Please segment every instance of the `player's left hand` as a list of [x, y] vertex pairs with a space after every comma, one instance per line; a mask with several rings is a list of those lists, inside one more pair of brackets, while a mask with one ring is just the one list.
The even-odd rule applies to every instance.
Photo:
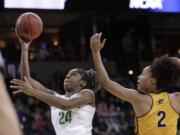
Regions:
[[[17, 79], [13, 79], [11, 82], [12, 85], [9, 87], [15, 89], [18, 91], [20, 91], [27, 95], [32, 96], [33, 94], [34, 89], [33, 88], [29, 82], [26, 77], [24, 79], [25, 81]], [[13, 92], [16, 93], [16, 92], [17, 91]]]
[[15, 32], [18, 39], [21, 45], [21, 47], [25, 49], [29, 49], [29, 47], [32, 41], [26, 42], [20, 37], [18, 33], [16, 28], [15, 27]]
[[92, 35], [90, 39], [90, 47], [92, 51], [93, 52], [97, 52], [101, 50], [103, 48], [106, 41], [106, 38], [105, 40], [104, 38], [102, 42], [101, 39], [102, 33], [97, 33], [93, 35]]

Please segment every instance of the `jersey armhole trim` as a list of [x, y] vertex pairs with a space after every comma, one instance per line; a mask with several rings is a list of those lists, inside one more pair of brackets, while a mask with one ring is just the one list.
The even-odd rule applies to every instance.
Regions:
[[135, 129], [136, 127], [135, 131], [135, 135], [139, 135], [139, 128], [138, 123], [138, 119], [135, 115], [135, 125], [136, 123], [135, 127], [136, 125]]
[[175, 108], [173, 107], [169, 97], [169, 94], [167, 94], [168, 100], [171, 108], [179, 115], [179, 114]]
[[146, 94], [151, 98], [152, 103], [150, 108], [146, 113], [141, 116], [137, 117], [136, 115], [137, 120], [144, 117], [145, 116], [151, 111], [154, 103], [152, 96], [150, 94]]

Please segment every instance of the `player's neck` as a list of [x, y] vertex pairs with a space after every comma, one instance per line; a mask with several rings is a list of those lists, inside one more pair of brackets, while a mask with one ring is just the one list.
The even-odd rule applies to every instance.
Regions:
[[160, 90], [159, 92], [155, 86], [153, 87], [149, 90], [151, 92], [149, 93], [159, 94], [160, 92]]
[[76, 93], [77, 93], [82, 90], [78, 88], [76, 89], [75, 89], [71, 91], [66, 91], [65, 95], [66, 97], [70, 97]]

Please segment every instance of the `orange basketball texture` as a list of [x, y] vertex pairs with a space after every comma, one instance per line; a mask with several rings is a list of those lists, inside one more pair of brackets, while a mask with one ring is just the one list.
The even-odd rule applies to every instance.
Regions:
[[43, 28], [43, 23], [40, 17], [36, 14], [31, 12], [26, 12], [28, 13], [23, 13], [23, 14], [19, 16], [16, 22], [16, 31], [21, 38], [25, 41], [30, 41], [37, 38], [38, 37], [39, 37], [42, 32]]

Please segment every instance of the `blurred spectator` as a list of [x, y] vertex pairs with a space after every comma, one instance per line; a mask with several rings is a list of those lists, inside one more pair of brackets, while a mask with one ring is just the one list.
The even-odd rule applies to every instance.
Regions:
[[99, 117], [96, 122], [96, 125], [94, 125], [94, 135], [110, 135], [111, 132], [113, 128], [111, 125], [107, 125], [104, 120], [103, 117]]
[[47, 45], [45, 42], [41, 42], [43, 43], [39, 44], [39, 49], [36, 56], [38, 58], [35, 58], [39, 61], [46, 60], [47, 59], [49, 55], [49, 50], [48, 52], [47, 48], [48, 50]]
[[38, 109], [40, 108], [36, 108], [36, 110], [34, 118], [32, 122], [33, 128], [34, 133], [39, 134], [43, 134], [43, 133], [45, 130], [45, 126], [46, 122], [44, 120], [42, 116], [41, 110]]
[[105, 116], [107, 116], [109, 112], [108, 111], [108, 107], [106, 102], [102, 100], [103, 101], [101, 101], [98, 103], [96, 111], [98, 116], [100, 117]]

